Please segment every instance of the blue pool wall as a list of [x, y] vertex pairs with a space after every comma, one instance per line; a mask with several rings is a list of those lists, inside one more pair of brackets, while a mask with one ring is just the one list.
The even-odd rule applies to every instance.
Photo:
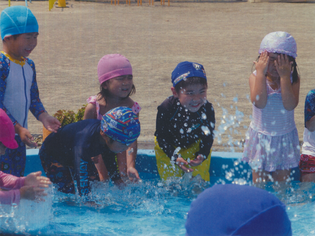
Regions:
[[[209, 173], [210, 171], [210, 180], [211, 184], [220, 183], [232, 183], [236, 179], [243, 179], [246, 181], [252, 181], [251, 171], [251, 167], [246, 163], [240, 161], [243, 153], [235, 152], [212, 152], [211, 163]], [[136, 168], [138, 171], [141, 179], [148, 179], [159, 178], [156, 162], [154, 150], [148, 149], [140, 149], [137, 153], [136, 164]], [[45, 176], [38, 154], [39, 149], [27, 149], [27, 155], [25, 171], [25, 175], [29, 174], [29, 173], [41, 170]], [[299, 181], [300, 177], [300, 172], [298, 167], [291, 170], [291, 176], [294, 181]]]

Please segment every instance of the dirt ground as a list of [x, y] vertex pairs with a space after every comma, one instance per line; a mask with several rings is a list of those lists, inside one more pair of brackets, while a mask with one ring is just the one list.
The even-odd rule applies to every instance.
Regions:
[[[99, 90], [97, 75], [97, 62], [104, 54], [119, 53], [125, 55], [132, 63], [134, 74], [134, 82], [137, 92], [132, 98], [142, 106], [140, 117], [142, 131], [139, 140], [139, 148], [153, 148], [153, 142], [157, 107], [171, 92], [170, 74], [178, 63], [185, 60], [198, 62], [204, 65], [208, 78], [208, 100], [213, 103], [216, 114], [216, 124], [217, 136], [213, 147], [215, 151], [228, 151], [237, 145], [236, 151], [242, 151], [238, 141], [243, 139], [250, 121], [251, 105], [248, 98], [249, 94], [248, 78], [251, 72], [253, 60], [257, 57], [261, 40], [268, 33], [274, 31], [288, 31], [297, 40], [298, 52], [297, 62], [301, 78], [300, 101], [295, 113], [296, 124], [299, 132], [299, 139], [303, 140], [304, 114], [304, 102], [307, 92], [315, 87], [314, 72], [315, 25], [314, 21], [315, 5], [311, 3], [259, 3], [237, 2], [171, 2], [171, 6], [162, 6], [156, 1], [154, 7], [144, 0], [142, 6], [137, 6], [133, 0], [130, 6], [125, 4], [113, 5], [109, 3], [68, 1], [69, 8], [62, 9], [54, 7], [49, 13], [47, 1], [34, 1], [28, 5], [39, 21], [39, 37], [37, 46], [30, 56], [36, 64], [38, 82], [41, 99], [50, 115], [61, 109], [78, 110], [89, 96], [96, 94]], [[30, 114], [29, 129], [33, 134], [42, 134], [42, 125]], [[0, 1], [1, 10], [7, 6], [7, 1]], [[24, 5], [24, 2], [13, 1], [11, 5]]]

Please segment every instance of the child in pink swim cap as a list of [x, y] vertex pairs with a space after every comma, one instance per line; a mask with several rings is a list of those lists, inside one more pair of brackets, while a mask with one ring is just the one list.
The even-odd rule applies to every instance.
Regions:
[[[102, 57], [99, 62], [97, 67], [100, 86], [100, 91], [96, 96], [92, 96], [87, 99], [88, 104], [85, 110], [84, 119], [97, 119], [101, 120], [103, 115], [112, 109], [119, 106], [125, 106], [131, 108], [135, 114], [139, 115], [141, 108], [137, 102], [133, 101], [130, 97], [130, 95], [134, 94], [136, 90], [133, 81], [132, 67], [128, 59], [122, 55], [118, 54], [109, 54]], [[138, 172], [135, 168], [135, 161], [137, 153], [137, 140], [127, 149], [129, 150], [117, 154], [118, 167], [122, 178], [128, 176], [130, 180], [140, 179]], [[101, 180], [103, 181], [109, 179], [108, 173], [100, 155], [93, 158]]]
[[249, 76], [250, 97], [253, 111], [252, 118], [246, 137], [243, 154], [243, 160], [249, 163], [252, 168], [253, 182], [278, 181], [288, 181], [290, 176], [290, 169], [298, 166], [300, 157], [299, 137], [294, 119], [294, 110], [299, 103], [300, 78], [297, 71], [297, 66], [295, 58], [297, 57], [297, 47], [294, 38], [287, 32], [278, 31], [267, 34], [262, 41], [260, 47], [258, 60], [254, 62], [256, 70]]
[[[0, 172], [0, 188], [6, 190], [11, 190], [9, 191], [0, 191], [0, 204], [10, 204], [14, 203], [18, 204], [21, 198], [33, 200], [38, 196], [42, 196], [46, 195], [43, 188], [47, 188], [51, 183], [49, 179], [45, 177], [41, 176], [41, 171], [35, 172], [30, 174], [26, 177], [17, 177], [13, 175], [7, 174], [1, 171]], [[14, 127], [12, 122], [5, 112], [0, 108], [0, 156], [5, 153], [6, 148], [13, 149], [19, 148], [15, 138], [15, 132]]]

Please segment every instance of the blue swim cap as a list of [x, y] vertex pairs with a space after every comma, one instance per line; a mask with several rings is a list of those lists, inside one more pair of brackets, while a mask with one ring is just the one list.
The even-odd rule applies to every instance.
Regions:
[[180, 62], [176, 67], [172, 73], [171, 78], [174, 88], [175, 86], [175, 85], [179, 83], [181, 81], [187, 79], [185, 78], [194, 77], [199, 77], [203, 78], [207, 80], [206, 73], [204, 69], [203, 65], [194, 62], [184, 61], [185, 62]]
[[186, 229], [186, 236], [194, 236], [211, 235], [215, 236], [219, 235], [258, 236], [272, 235], [283, 236], [292, 236], [291, 223], [286, 212], [284, 204], [276, 197], [272, 194], [262, 189], [251, 186], [246, 186], [227, 184], [225, 185], [216, 185], [207, 189], [198, 196], [196, 200], [192, 202], [185, 225]]
[[0, 21], [1, 36], [2, 40], [7, 36], [15, 35], [19, 34], [28, 33], [38, 32], [38, 23], [35, 17], [31, 11], [31, 10], [24, 6], [11, 6], [13, 7], [8, 7], [6, 8], [1, 12]]
[[139, 137], [140, 133], [140, 123], [137, 115], [130, 108], [126, 107], [118, 107], [111, 110], [104, 115], [103, 115], [101, 123], [101, 130], [109, 137], [114, 140], [124, 144], [129, 145], [135, 141]]

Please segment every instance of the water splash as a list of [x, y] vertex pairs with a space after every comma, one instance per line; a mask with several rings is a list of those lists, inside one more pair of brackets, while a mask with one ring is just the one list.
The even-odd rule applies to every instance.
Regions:
[[[242, 151], [242, 142], [240, 141], [235, 141], [232, 137], [236, 134], [240, 135], [242, 133], [238, 131], [239, 126], [241, 128], [241, 124], [244, 118], [244, 116], [243, 112], [239, 111], [237, 107], [238, 106], [231, 106], [231, 110], [235, 113], [230, 114], [228, 110], [226, 108], [222, 107], [218, 104], [219, 108], [220, 106], [222, 110], [222, 116], [220, 120], [220, 124], [218, 125], [214, 131], [215, 136], [215, 140], [217, 140], [218, 144], [226, 147], [232, 152], [238, 151]], [[233, 98], [233, 102], [236, 103], [238, 102], [238, 98], [237, 96]], [[226, 141], [222, 142], [224, 141], [222, 140], [228, 140]]]
[[19, 205], [15, 204], [9, 205], [4, 205], [4, 204], [0, 206], [0, 232], [13, 232], [17, 234], [23, 233], [27, 235], [28, 233], [42, 228], [48, 225], [52, 215], [53, 187], [45, 189], [46, 194], [48, 195], [33, 201], [29, 200], [21, 199]]

